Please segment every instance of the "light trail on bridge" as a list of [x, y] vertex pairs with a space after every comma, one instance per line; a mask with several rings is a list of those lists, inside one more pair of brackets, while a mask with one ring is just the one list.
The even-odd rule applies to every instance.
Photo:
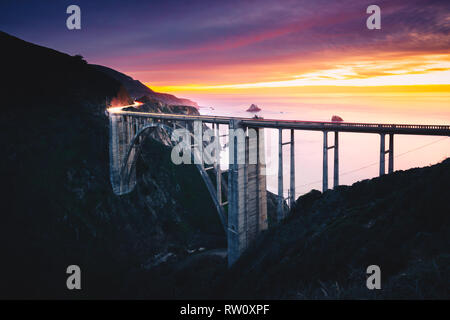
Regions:
[[132, 111], [124, 111], [123, 109], [129, 107], [135, 107], [141, 104], [137, 102], [139, 104], [110, 108], [106, 112], [117, 114], [148, 118], [153, 118], [165, 120], [194, 121], [201, 121], [207, 123], [224, 124], [228, 124], [232, 121], [239, 121], [243, 126], [257, 128], [288, 129], [297, 130], [320, 131], [349, 132], [391, 134], [427, 135], [446, 136], [450, 136], [450, 125], [433, 125], [411, 124], [396, 124], [374, 123], [331, 122], [317, 121], [293, 120], [267, 119], [261, 119], [237, 117], [194, 115], [155, 113]]

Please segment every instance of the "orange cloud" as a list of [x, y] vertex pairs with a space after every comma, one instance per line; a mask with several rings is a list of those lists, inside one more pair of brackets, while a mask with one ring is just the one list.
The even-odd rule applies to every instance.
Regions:
[[[173, 85], [163, 86], [153, 83], [146, 83], [151, 87], [161, 91], [176, 92], [202, 91], [207, 92], [229, 92], [233, 90], [264, 88], [272, 88], [314, 86], [345, 86], [358, 87], [373, 86], [432, 85], [443, 85], [450, 84], [450, 54], [427, 54], [425, 55], [412, 55], [399, 58], [382, 59], [377, 57], [359, 57], [354, 61], [346, 57], [336, 58], [332, 64], [325, 55], [322, 61], [309, 62], [300, 61], [296, 63], [282, 62], [275, 62], [271, 64], [246, 66], [242, 65], [235, 65], [226, 70], [219, 67], [212, 70], [198, 71], [196, 81], [186, 83], [180, 82]], [[214, 81], [203, 80], [203, 71], [209, 75], [224, 71], [225, 75], [215, 77]], [[223, 83], [218, 82], [219, 78]]]

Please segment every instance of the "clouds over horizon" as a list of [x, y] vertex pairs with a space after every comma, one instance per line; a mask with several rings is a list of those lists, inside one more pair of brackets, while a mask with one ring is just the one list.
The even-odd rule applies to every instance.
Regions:
[[[51, 1], [27, 3], [8, 2], [1, 4], [0, 29], [33, 42], [73, 54], [79, 53], [85, 56], [89, 62], [106, 65], [127, 73], [141, 81], [163, 85], [203, 84], [212, 85], [289, 80], [303, 74], [335, 69], [337, 65], [351, 65], [357, 62], [384, 63], [386, 68], [368, 68], [353, 66], [355, 77], [368, 77], [390, 72], [397, 60], [406, 68], [408, 59], [414, 65], [410, 72], [425, 72], [430, 59], [439, 54], [444, 64], [432, 63], [430, 68], [446, 69], [450, 45], [450, 4], [445, 0], [377, 1], [382, 13], [382, 30], [367, 30], [365, 11], [372, 1], [230, 1], [219, 2], [203, 1], [143, 1], [131, 0], [127, 2], [114, 1], [62, 1], [55, 4]], [[65, 30], [65, 8], [70, 4], [79, 4], [82, 10], [82, 31]], [[424, 65], [420, 66], [421, 56], [427, 57]]]

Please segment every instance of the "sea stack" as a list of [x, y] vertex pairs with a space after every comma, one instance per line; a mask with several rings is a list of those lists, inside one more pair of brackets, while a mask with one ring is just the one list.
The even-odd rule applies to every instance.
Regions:
[[258, 112], [262, 110], [257, 106], [258, 105], [253, 104], [251, 104], [251, 106], [245, 111], [250, 112]]

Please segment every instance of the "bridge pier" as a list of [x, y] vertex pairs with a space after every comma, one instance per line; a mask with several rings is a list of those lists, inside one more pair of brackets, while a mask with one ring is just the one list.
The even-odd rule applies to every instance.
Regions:
[[290, 145], [290, 183], [288, 197], [290, 207], [294, 206], [295, 200], [295, 148], [294, 129], [290, 129], [290, 141], [283, 143], [282, 133], [282, 129], [279, 129], [279, 137], [278, 150], [279, 154], [278, 165], [278, 184], [277, 207], [277, 221], [279, 222], [286, 217], [285, 207], [284, 190], [283, 167], [283, 145]]
[[395, 134], [391, 133], [389, 135], [389, 150], [388, 157], [389, 161], [388, 170], [388, 174], [393, 173], [394, 169], [394, 135]]
[[194, 127], [193, 145], [192, 145], [194, 149], [193, 155], [194, 159], [194, 164], [198, 164], [199, 165], [204, 166], [203, 155], [203, 122], [199, 121], [194, 121], [193, 127]]
[[279, 129], [279, 136], [278, 151], [279, 155], [278, 158], [278, 191], [277, 212], [277, 221], [279, 222], [283, 220], [284, 218], [284, 198], [283, 191], [284, 187], [283, 182], [283, 150], [282, 133], [282, 129]]
[[265, 147], [265, 142], [264, 129], [258, 128], [260, 129], [256, 129], [257, 139], [257, 178], [257, 201], [259, 219], [258, 226], [259, 227], [258, 232], [268, 229], [267, 210], [267, 193], [266, 170]]
[[394, 135], [393, 133], [389, 133], [389, 149], [385, 151], [385, 133], [381, 133], [380, 136], [380, 166], [379, 175], [381, 176], [385, 174], [385, 155], [388, 154], [388, 174], [393, 173], [394, 169]]
[[328, 190], [328, 133], [327, 131], [323, 131], [323, 175], [322, 192], [324, 192]]
[[382, 133], [380, 135], [380, 162], [379, 175], [381, 176], [385, 174], [385, 153], [386, 155], [385, 146], [385, 135], [386, 134]]
[[220, 139], [220, 135], [219, 124], [215, 124], [215, 131], [214, 128], [214, 124], [212, 124], [215, 136], [216, 149], [215, 158], [216, 182], [216, 188], [217, 198], [220, 205], [223, 206], [222, 201], [222, 192], [221, 187], [222, 181], [221, 176], [222, 178], [222, 173], [220, 163], [220, 152], [221, 148]]
[[292, 208], [295, 203], [295, 151], [294, 130], [292, 129], [291, 128], [290, 147], [290, 193], [289, 191], [290, 207]]
[[328, 131], [323, 131], [323, 180], [322, 193], [328, 190], [328, 149], [334, 149], [334, 160], [333, 189], [339, 185], [339, 136], [337, 131], [334, 132], [334, 145], [329, 147], [328, 144]]
[[334, 174], [333, 187], [336, 188], [339, 184], [339, 136], [338, 131], [335, 131], [334, 134], [335, 141], [334, 142]]
[[228, 252], [228, 265], [231, 266], [248, 247], [260, 231], [267, 229], [267, 206], [266, 185], [264, 159], [264, 134], [263, 129], [250, 129], [244, 128], [237, 120], [230, 120], [229, 151], [228, 190], [228, 228], [227, 232]]

